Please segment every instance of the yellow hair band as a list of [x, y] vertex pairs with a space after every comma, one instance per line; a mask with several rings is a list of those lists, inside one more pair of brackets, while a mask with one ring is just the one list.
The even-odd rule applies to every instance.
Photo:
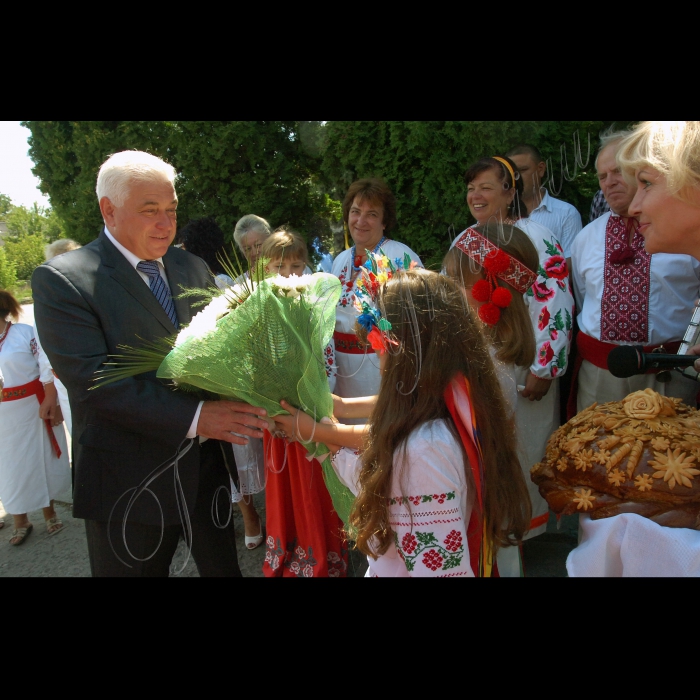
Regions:
[[508, 162], [508, 161], [501, 157], [493, 156], [492, 158], [500, 162], [505, 165], [508, 171], [510, 172], [512, 180], [512, 185], [515, 190], [515, 180], [516, 180], [514, 171], [512, 167]]

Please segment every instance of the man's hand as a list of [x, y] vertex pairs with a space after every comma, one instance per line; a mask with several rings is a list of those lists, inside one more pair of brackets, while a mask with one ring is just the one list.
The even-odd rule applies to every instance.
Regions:
[[530, 373], [527, 378], [525, 386], [521, 393], [522, 398], [529, 398], [530, 401], [539, 401], [548, 393], [552, 380], [542, 379]]
[[205, 401], [202, 406], [197, 426], [197, 435], [241, 445], [248, 444], [248, 439], [232, 433], [258, 438], [263, 438], [263, 429], [269, 425], [263, 418], [267, 413], [264, 409], [255, 407], [243, 402], [222, 400], [218, 401]]

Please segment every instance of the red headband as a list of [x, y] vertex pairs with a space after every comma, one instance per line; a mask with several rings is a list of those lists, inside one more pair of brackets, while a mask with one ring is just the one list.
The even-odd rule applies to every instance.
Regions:
[[454, 245], [482, 267], [486, 267], [483, 262], [487, 256], [495, 257], [497, 253], [492, 251], [498, 251], [507, 256], [509, 263], [508, 267], [502, 270], [493, 270], [494, 275], [504, 281], [521, 294], [525, 294], [530, 288], [537, 278], [537, 274], [528, 268], [518, 260], [503, 251], [472, 228], [468, 228], [457, 240]]
[[508, 307], [512, 300], [512, 295], [508, 289], [497, 285], [496, 278], [501, 279], [520, 293], [525, 294], [535, 281], [537, 275], [519, 261], [495, 245], [473, 229], [469, 228], [460, 236], [455, 245], [485, 270], [486, 278], [475, 283], [471, 289], [471, 295], [476, 301], [484, 303], [478, 308], [478, 316], [486, 324], [495, 326], [501, 317], [501, 309]]

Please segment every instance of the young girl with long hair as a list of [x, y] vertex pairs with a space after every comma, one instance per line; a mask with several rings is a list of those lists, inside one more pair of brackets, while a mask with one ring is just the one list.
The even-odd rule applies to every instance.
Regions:
[[[535, 339], [526, 296], [536, 277], [539, 262], [537, 250], [527, 234], [515, 226], [495, 222], [469, 228], [459, 236], [443, 261], [444, 271], [462, 288], [469, 303], [483, 324], [484, 333], [490, 342], [503, 387], [516, 387], [516, 376], [529, 367], [535, 354]], [[534, 532], [548, 521], [549, 514], [548, 503], [541, 497], [537, 486], [531, 481], [529, 473], [535, 457], [528, 452], [529, 437], [520, 425], [518, 432], [518, 454], [530, 496], [533, 517], [530, 524], [530, 531]], [[501, 576], [518, 576], [522, 574], [521, 561], [515, 549], [508, 549], [499, 554], [499, 571]], [[517, 426], [517, 407], [529, 410], [529, 402], [515, 395], [516, 399], [511, 409]], [[500, 274], [497, 270], [499, 265], [505, 270]]]
[[[379, 393], [370, 416], [366, 446], [361, 456], [345, 447], [336, 450], [332, 461], [340, 479], [357, 495], [348, 526], [358, 549], [368, 556], [370, 576], [491, 576], [497, 549], [517, 544], [526, 531], [530, 518], [529, 498], [516, 453], [515, 436], [489, 352], [478, 323], [465, 302], [463, 292], [451, 279], [427, 270], [397, 271], [376, 289], [375, 323], [367, 322], [358, 337], [366, 336], [379, 354], [382, 377]], [[287, 404], [282, 404], [292, 415], [279, 422], [288, 431], [292, 422], [308, 440], [311, 427], [318, 431], [314, 439], [323, 439], [330, 426], [319, 425]]]

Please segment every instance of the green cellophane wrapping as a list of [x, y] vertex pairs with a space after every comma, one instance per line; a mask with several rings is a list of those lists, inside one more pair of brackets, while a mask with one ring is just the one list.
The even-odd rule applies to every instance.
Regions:
[[[311, 284], [297, 298], [283, 297], [272, 279], [260, 281], [245, 302], [217, 321], [215, 330], [200, 337], [190, 337], [168, 354], [158, 369], [157, 376], [194, 386], [233, 400], [240, 400], [265, 409], [269, 417], [285, 413], [278, 403], [283, 399], [300, 408], [318, 421], [333, 414], [333, 403], [325, 370], [324, 351], [332, 336], [335, 325], [335, 312], [341, 289], [339, 280], [332, 275], [317, 273], [311, 276]], [[306, 445], [309, 459], [317, 458], [322, 466], [325, 482], [337, 513], [346, 525], [355, 496], [340, 482], [331, 464], [328, 447], [321, 443], [311, 442]]]

